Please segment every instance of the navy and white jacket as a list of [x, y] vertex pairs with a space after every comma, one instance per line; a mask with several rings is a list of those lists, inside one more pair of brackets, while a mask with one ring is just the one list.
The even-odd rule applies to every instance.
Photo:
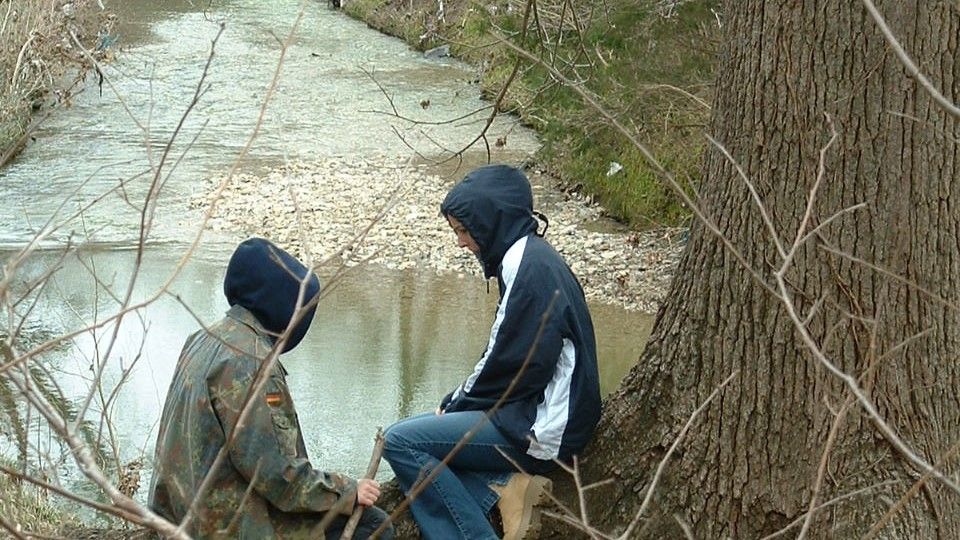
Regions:
[[543, 460], [559, 459], [567, 461], [582, 450], [590, 439], [600, 416], [601, 405], [594, 330], [582, 288], [563, 258], [537, 232], [537, 222], [532, 215], [532, 191], [524, 173], [510, 166], [492, 165], [476, 169], [450, 191], [441, 206], [441, 213], [459, 220], [480, 248], [478, 255], [487, 278], [498, 276], [500, 299], [486, 349], [468, 379], [442, 401], [441, 407], [445, 412], [489, 410], [506, 391], [528, 356], [533, 351], [528, 365], [501, 407], [493, 415], [492, 422], [512, 442], [532, 457]]

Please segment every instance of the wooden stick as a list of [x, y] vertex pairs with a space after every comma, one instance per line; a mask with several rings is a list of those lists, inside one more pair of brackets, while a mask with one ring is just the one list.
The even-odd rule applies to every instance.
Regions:
[[[364, 479], [373, 479], [376, 475], [383, 451], [385, 441], [382, 427], [379, 427], [375, 439], [375, 445], [372, 454]], [[340, 540], [351, 540], [355, 530], [360, 520], [364, 507], [358, 504], [348, 521], [340, 537]]]

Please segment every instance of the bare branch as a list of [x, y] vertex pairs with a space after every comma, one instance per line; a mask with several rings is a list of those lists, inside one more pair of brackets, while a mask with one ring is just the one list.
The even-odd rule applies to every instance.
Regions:
[[691, 528], [689, 524], [685, 521], [682, 518], [679, 514], [674, 514], [673, 516], [678, 525], [684, 533], [685, 537], [689, 540], [694, 540], [694, 536]]
[[[911, 487], [895, 504], [891, 505], [887, 511], [871, 528], [863, 538], [863, 540], [868, 540], [876, 537], [891, 520], [906, 508], [909, 502], [932, 477], [930, 473], [924, 473]], [[945, 465], [960, 453], [960, 441], [958, 441], [938, 460], [937, 467], [941, 467]]]
[[[385, 441], [382, 428], [378, 428], [375, 438], [375, 443], [370, 462], [363, 478], [369, 479], [373, 479], [376, 475], [383, 451]], [[364, 511], [364, 507], [357, 507], [354, 511], [344, 528], [339, 540], [351, 540], [357, 526]], [[325, 531], [325, 526], [320, 529]]]
[[22, 535], [20, 529], [14, 525], [10, 523], [0, 514], [0, 526], [18, 540], [26, 540], [26, 537]]
[[543, 314], [531, 347], [521, 365], [505, 390], [491, 408], [486, 411], [481, 419], [463, 435], [457, 443], [428, 475], [421, 479], [412, 486], [406, 497], [394, 510], [381, 526], [371, 534], [371, 538], [377, 538], [393, 520], [402, 513], [419, 494], [430, 485], [435, 478], [447, 465], [453, 458], [476, 434], [490, 419], [512, 393], [537, 350], [545, 328], [560, 293], [555, 292]]
[[[747, 187], [755, 203], [771, 239], [774, 244], [781, 259], [786, 263], [788, 260], [787, 254], [785, 250], [776, 228], [763, 202], [752, 181], [746, 174], [740, 165], [723, 145], [710, 135], [706, 134], [707, 139], [716, 147], [733, 166], [739, 176], [743, 181]], [[813, 197], [810, 197], [810, 205], [812, 205]]]
[[891, 47], [910, 76], [914, 78], [941, 107], [945, 111], [955, 118], [960, 119], [960, 107], [958, 107], [948, 99], [924, 76], [894, 35], [885, 20], [871, 0], [862, 0], [864, 5]]
[[929, 299], [944, 306], [954, 310], [960, 310], [960, 306], [952, 302], [922, 286], [912, 281], [906, 279], [887, 269], [828, 245], [819, 245], [821, 249], [862, 265], [913, 289], [921, 293]]
[[781, 300], [803, 343], [818, 362], [847, 386], [878, 429], [895, 449], [921, 470], [932, 475], [956, 494], [960, 494], [960, 485], [950, 477], [937, 470], [923, 458], [916, 453], [903, 441], [892, 427], [882, 418], [870, 398], [854, 378], [840, 369], [825, 355], [809, 332], [796, 310], [792, 296], [782, 275], [778, 274], [776, 278]]
[[[816, 507], [814, 511], [819, 511], [825, 508], [864, 494], [877, 489], [899, 483], [899, 481], [893, 480], [889, 480], [868, 486], [834, 498]], [[806, 512], [782, 529], [772, 534], [765, 536], [760, 540], [771, 540], [783, 535], [788, 531], [801, 524], [806, 518]]]
[[[136, 522], [149, 527], [173, 538], [188, 540], [188, 536], [177, 530], [175, 526], [119, 491], [101, 471], [85, 442], [77, 436], [72, 427], [57, 413], [55, 409], [41, 393], [32, 391], [29, 377], [23, 377], [19, 370], [9, 370], [6, 376], [42, 415], [48, 423], [73, 450], [73, 455], [83, 474], [89, 478], [113, 501], [114, 505], [136, 517]], [[5, 344], [0, 343], [0, 350], [8, 363], [12, 362], [13, 351]]]
[[[222, 24], [212, 41], [209, 54], [198, 82], [193, 97], [180, 117], [176, 127], [168, 139], [161, 157], [160, 163], [156, 168], [141, 210], [139, 234], [134, 264], [121, 307], [127, 306], [131, 301], [143, 261], [146, 239], [151, 227], [153, 213], [159, 193], [160, 180], [164, 164], [175, 140], [177, 139], [184, 124], [198, 103], [215, 53], [216, 46], [226, 27]], [[122, 309], [117, 317], [112, 336], [104, 356], [105, 360], [110, 357], [125, 314]], [[92, 392], [80, 407], [77, 417], [77, 422], [84, 417], [92, 399]], [[106, 365], [106, 361], [98, 363], [97, 370], [97, 379], [101, 378]]]
[[698, 219], [727, 249], [734, 257], [745, 271], [749, 273], [763, 288], [775, 295], [777, 291], [754, 269], [741, 252], [723, 233], [716, 224], [687, 193], [673, 175], [658, 161], [650, 150], [636, 137], [634, 133], [627, 129], [589, 93], [577, 84], [569, 80], [555, 69], [547, 65], [527, 51], [500, 36], [493, 33], [493, 37], [523, 57], [542, 66], [549, 71], [551, 75], [575, 92], [593, 109], [606, 119], [613, 127], [628, 139], [641, 154], [657, 176], [669, 186]]
[[[72, 30], [70, 36], [78, 48], [83, 54], [86, 59], [90, 62], [115, 94], [119, 97], [121, 93], [113, 84], [112, 80], [104, 75], [103, 67], [83, 45]], [[119, 99], [120, 102], [127, 114], [136, 125], [144, 132], [150, 131], [133, 113], [129, 108], [125, 100]]]
[[[584, 525], [574, 512], [555, 495], [551, 492], [546, 492], [546, 494], [554, 505], [558, 507], [564, 514], [565, 522], [575, 525], [577, 529], [582, 531], [593, 537], [612, 538], [603, 534]], [[526, 473], [523, 467], [515, 460], [500, 448], [495, 448], [508, 463], [518, 471]], [[554, 463], [564, 471], [572, 476], [575, 473], [574, 468], [558, 459], [554, 459]], [[545, 515], [549, 513], [544, 512]]]
[[[807, 202], [803, 217], [800, 224], [797, 229], [794, 242], [789, 253], [784, 259], [784, 267], [788, 266], [805, 239], [804, 232], [807, 228], [812, 217], [814, 205], [816, 200], [820, 185], [822, 184], [826, 171], [826, 156], [828, 151], [838, 138], [838, 134], [831, 118], [830, 115], [825, 113], [826, 122], [830, 129], [831, 136], [827, 143], [819, 150], [818, 171], [814, 183], [809, 192], [807, 198]], [[833, 216], [825, 222], [832, 222]], [[838, 211], [834, 216], [841, 215]]]
[[0, 465], [0, 471], [12, 478], [16, 478], [30, 483], [77, 503], [103, 513], [115, 516], [134, 523], [138, 523], [138, 516], [114, 505], [104, 504], [97, 501], [82, 497], [68, 490], [61, 487], [39, 479], [31, 475], [26, 475], [2, 465]]
[[652, 479], [640, 507], [628, 527], [619, 538], [623, 540], [629, 539], [634, 530], [640, 522], [647, 508], [651, 501], [654, 492], [665, 468], [670, 459], [684, 437], [691, 427], [698, 416], [720, 392], [740, 371], [735, 369], [725, 380], [721, 382], [705, 400], [692, 413], [663, 458], [660, 462]]
[[859, 210], [865, 209], [868, 205], [865, 203], [860, 203], [844, 208], [837, 211], [815, 227], [802, 237], [798, 239], [791, 249], [791, 259], [795, 252], [796, 248], [806, 242], [815, 235], [819, 235], [820, 232], [834, 221], [839, 218], [848, 213], [852, 213]]
[[[919, 468], [935, 477], [960, 495], [960, 486], [950, 478], [935, 469], [905, 444], [896, 433], [877, 412], [872, 402], [854, 378], [842, 371], [827, 358], [810, 334], [805, 323], [807, 319], [802, 319], [796, 311], [795, 305], [784, 276], [798, 247], [797, 243], [810, 236], [802, 234], [805, 225], [809, 218], [819, 184], [823, 176], [825, 153], [837, 136], [835, 131], [829, 142], [820, 150], [820, 166], [817, 179], [811, 191], [803, 221], [797, 233], [797, 240], [791, 248], [788, 256], [784, 256], [784, 265], [774, 274], [780, 291], [777, 296], [785, 306], [792, 321], [800, 333], [801, 339], [817, 360], [845, 383], [876, 425], [892, 445]], [[765, 223], [770, 231], [773, 226], [755, 192], [751, 186], [751, 190], [758, 204]], [[801, 534], [805, 533], [810, 521], [809, 514]], [[775, 234], [771, 233], [780, 250], [779, 243]], [[729, 153], [723, 152], [731, 160]], [[826, 465], [821, 461], [821, 467]], [[851, 208], [862, 207], [857, 205]]]
[[831, 451], [835, 443], [837, 435], [842, 424], [846, 417], [847, 413], [854, 402], [854, 398], [851, 394], [845, 401], [840, 410], [836, 415], [829, 431], [820, 460], [810, 500], [804, 521], [796, 540], [801, 540], [806, 537], [812, 522], [817, 504], [817, 499], [825, 477]]
[[674, 91], [688, 98], [707, 110], [713, 110], [710, 104], [701, 98], [686, 90], [669, 84], [653, 84], [651, 85], [644, 85], [640, 87], [643, 89], [658, 89], [662, 88]]
[[542, 513], [543, 515], [567, 524], [578, 530], [579, 530], [595, 538], [599, 537], [600, 538], [608, 539], [612, 537], [603, 534], [598, 531], [590, 529], [591, 530], [585, 530], [583, 524], [576, 518], [571, 515], [559, 514], [545, 509]]
[[[583, 525], [584, 529], [589, 535], [592, 528], [589, 521], [588, 512], [585, 496], [585, 490], [583, 489], [579, 470], [579, 459], [574, 455], [573, 466], [573, 477], [578, 497], [578, 501], [580, 510], [580, 520]], [[597, 537], [591, 533], [591, 537], [595, 538]]]

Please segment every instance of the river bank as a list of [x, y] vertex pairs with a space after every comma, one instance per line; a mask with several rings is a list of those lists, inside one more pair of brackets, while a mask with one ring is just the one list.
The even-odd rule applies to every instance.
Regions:
[[[260, 111], [265, 81], [277, 66], [275, 36], [288, 29], [298, 4], [239, 0], [202, 6], [187, 0], [161, 2], [131, 0], [118, 7], [125, 51], [102, 69], [110, 84], [97, 93], [96, 79], [88, 77], [88, 88], [33, 133], [36, 140], [4, 171], [5, 212], [0, 219], [3, 244], [19, 247], [33, 234], [23, 223], [41, 223], [58, 213], [68, 193], [70, 209], [113, 191], [122, 179], [123, 193], [103, 198], [74, 218], [65, 217], [52, 241], [87, 243], [78, 257], [58, 262], [54, 250], [38, 252], [17, 277], [25, 283], [40, 283], [46, 268], [63, 263], [54, 287], [41, 287], [21, 318], [20, 310], [11, 326], [65, 335], [87, 326], [95, 328], [116, 309], [117, 292], [128, 284], [135, 298], [149, 298], [162, 286], [170, 291], [102, 335], [85, 333], [48, 358], [68, 400], [109, 394], [116, 414], [105, 413], [118, 456], [104, 468], [108, 476], [137, 458], [145, 464], [137, 500], [144, 503], [151, 473], [150, 459], [163, 400], [177, 360], [178, 348], [198, 326], [221, 317], [226, 305], [219, 287], [225, 258], [241, 233], [269, 235], [288, 246], [306, 237], [302, 250], [355, 262], [360, 256], [377, 254], [367, 265], [355, 268], [325, 300], [325, 316], [315, 318], [309, 338], [284, 358], [299, 407], [311, 458], [355, 476], [363, 473], [374, 428], [435, 406], [436, 399], [460, 382], [486, 341], [487, 316], [497, 296], [485, 293], [476, 261], [456, 244], [436, 209], [447, 187], [466, 173], [420, 163], [408, 166], [399, 155], [429, 154], [435, 140], [457, 148], [474, 137], [482, 120], [416, 127], [427, 148], [412, 150], [395, 136], [396, 127], [373, 111], [386, 109], [381, 84], [402, 114], [427, 122], [463, 117], [483, 105], [476, 95], [471, 71], [454, 62], [427, 60], [403, 45], [317, 4], [308, 3], [302, 34], [287, 52], [282, 83], [251, 154], [242, 164], [252, 173], [235, 179], [212, 225], [226, 234], [206, 236], [194, 259], [179, 269], [185, 244], [196, 232], [197, 207], [206, 205], [207, 179], [229, 169]], [[589, 199], [556, 189], [550, 176], [532, 171], [538, 208], [552, 218], [547, 237], [564, 252], [594, 300], [629, 306], [634, 312], [594, 303], [598, 348], [605, 359], [601, 379], [614, 387], [639, 354], [655, 308], [666, 289], [683, 231], [635, 233], [604, 217], [604, 211]], [[220, 20], [230, 19], [213, 61], [210, 86], [183, 133], [191, 140], [190, 153], [167, 170], [146, 257], [123, 248], [136, 245], [141, 215], [139, 205], [149, 191], [150, 150], [173, 130], [192, 94]], [[526, 158], [532, 136], [503, 114], [488, 132], [494, 159], [516, 163]], [[67, 490], [85, 495], [99, 493], [69, 461], [56, 472]], [[403, 193], [358, 246], [346, 251], [342, 247], [374, 217], [395, 189]], [[105, 365], [105, 387], [88, 379], [91, 358]], [[81, 515], [75, 502], [53, 497], [70, 515]], [[130, 119], [149, 119], [149, 141]], [[363, 66], [378, 66], [376, 81], [371, 81]], [[344, 156], [319, 162], [301, 163], [316, 156]], [[173, 285], [167, 282], [172, 268], [181, 272]], [[138, 367], [126, 375], [130, 358], [138, 358]], [[59, 447], [36, 455], [61, 455]], [[415, 267], [419, 270], [399, 272], [386, 269]], [[370, 151], [394, 157], [368, 157]], [[102, 419], [91, 408], [90, 421]]]
[[[365, 261], [398, 269], [417, 267], [440, 273], [450, 273], [482, 279], [480, 266], [472, 256], [457, 247], [453, 233], [437, 212], [447, 189], [467, 172], [468, 168], [446, 177], [429, 165], [403, 163], [394, 158], [332, 158], [283, 166], [263, 175], [243, 174], [234, 177], [224, 192], [209, 227], [215, 230], [235, 230], [245, 234], [266, 236], [312, 260], [355, 265]], [[527, 171], [534, 186], [535, 207], [549, 218], [548, 240], [562, 253], [583, 285], [589, 300], [618, 305], [629, 310], [654, 313], [666, 294], [686, 236], [683, 228], [665, 228], [642, 232], [633, 231], [605, 217], [603, 209], [588, 198], [558, 189], [556, 179], [536, 169]], [[191, 202], [195, 208], [206, 208], [218, 179], [210, 179], [205, 190], [195, 194]]]
[[23, 148], [37, 124], [46, 117], [46, 111], [69, 103], [72, 96], [84, 86], [81, 82], [86, 71], [92, 68], [87, 53], [101, 61], [112, 53], [111, 47], [116, 37], [110, 34], [116, 19], [99, 0], [77, 0], [65, 1], [45, 0], [18, 5], [15, 10], [11, 1], [0, 5], [0, 76], [7, 82], [0, 96], [0, 167], [4, 166]]
[[[609, 214], [639, 230], [684, 225], [691, 215], [643, 155], [604, 115], [585, 103], [581, 93], [594, 96], [594, 101], [629, 130], [681, 184], [694, 185], [698, 182], [713, 89], [714, 71], [720, 51], [718, 39], [724, 11], [718, 0], [654, 0], [572, 3], [561, 1], [498, 0], [480, 4], [466, 0], [431, 1], [344, 0], [341, 11], [379, 31], [402, 39], [411, 47], [431, 55], [448, 54], [473, 65], [481, 92], [490, 102], [499, 99], [498, 110], [514, 114], [539, 133], [543, 146], [535, 158], [566, 186], [577, 186], [601, 201]], [[529, 53], [521, 58], [505, 41]]]

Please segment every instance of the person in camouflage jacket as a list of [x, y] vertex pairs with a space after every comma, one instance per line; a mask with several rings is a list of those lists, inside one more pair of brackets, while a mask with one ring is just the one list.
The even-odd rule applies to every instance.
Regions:
[[[354, 480], [340, 474], [315, 470], [308, 459], [295, 407], [285, 380], [287, 372], [278, 361], [269, 362], [271, 351], [300, 310], [302, 317], [289, 331], [282, 352], [290, 351], [302, 340], [312, 320], [314, 309], [298, 309], [319, 294], [319, 279], [292, 256], [266, 240], [254, 238], [240, 244], [230, 259], [223, 288], [231, 306], [223, 320], [188, 337], [168, 392], [160, 424], [149, 501], [150, 508], [175, 524], [191, 515], [185, 530], [194, 538], [303, 538], [319, 536], [318, 524], [330, 512], [335, 512], [324, 536], [337, 539], [356, 503], [365, 507], [354, 537], [365, 538], [386, 520], [386, 513], [373, 505], [379, 495], [379, 484], [373, 480]], [[265, 382], [257, 389], [257, 378], [262, 366], [267, 370]], [[244, 419], [239, 422], [246, 402], [253, 393]], [[392, 538], [392, 529], [388, 526], [380, 538]], [[221, 452], [225, 454], [218, 465], [214, 464]]]

